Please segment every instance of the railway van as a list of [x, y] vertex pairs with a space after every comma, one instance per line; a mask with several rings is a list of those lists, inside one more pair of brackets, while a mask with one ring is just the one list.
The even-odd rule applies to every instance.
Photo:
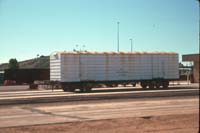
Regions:
[[124, 85], [130, 84], [134, 85], [138, 83], [144, 88], [164, 88], [169, 86], [169, 81], [178, 80], [179, 76], [178, 54], [174, 52], [53, 52], [50, 56], [50, 80], [53, 82], [59, 82], [61, 85], [64, 91], [68, 91], [72, 92], [78, 89], [83, 92], [87, 92], [94, 88], [98, 87], [103, 84], [109, 87], [115, 87], [119, 85], [119, 84]]

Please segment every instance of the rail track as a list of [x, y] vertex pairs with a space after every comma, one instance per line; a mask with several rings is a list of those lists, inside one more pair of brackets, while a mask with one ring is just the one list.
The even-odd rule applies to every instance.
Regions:
[[44, 103], [57, 102], [63, 102], [80, 101], [95, 100], [116, 99], [128, 99], [149, 98], [170, 97], [175, 97], [186, 96], [184, 97], [191, 96], [199, 96], [199, 90], [197, 87], [185, 86], [187, 87], [181, 86], [173, 86], [167, 89], [150, 89], [146, 90], [139, 88], [125, 88], [105, 89], [101, 90], [99, 89], [95, 90], [91, 93], [69, 93], [64, 92], [61, 90], [57, 90], [51, 91], [53, 90], [34, 91], [30, 91], [10, 92], [1, 92], [0, 95], [0, 105], [24, 104]]

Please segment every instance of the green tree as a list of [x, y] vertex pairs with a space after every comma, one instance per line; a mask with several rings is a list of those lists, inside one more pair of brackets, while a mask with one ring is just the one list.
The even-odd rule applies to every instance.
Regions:
[[9, 60], [9, 69], [18, 69], [19, 68], [19, 64], [17, 60], [13, 58]]

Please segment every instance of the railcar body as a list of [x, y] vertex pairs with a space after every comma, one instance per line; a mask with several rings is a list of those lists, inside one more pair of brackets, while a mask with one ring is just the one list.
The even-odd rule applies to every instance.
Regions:
[[92, 87], [96, 87], [102, 83], [108, 86], [116, 86], [119, 84], [133, 84], [140, 81], [142, 88], [151, 87], [166, 87], [169, 85], [169, 81], [179, 79], [178, 60], [178, 54], [174, 52], [55, 52], [50, 55], [50, 81], [56, 81], [61, 83], [64, 91], [73, 91], [79, 87], [82, 91], [89, 91]]

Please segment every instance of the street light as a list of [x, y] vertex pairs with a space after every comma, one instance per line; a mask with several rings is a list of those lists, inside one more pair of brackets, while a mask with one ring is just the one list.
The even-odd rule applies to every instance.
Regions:
[[131, 42], [131, 53], [132, 51], [132, 39], [133, 38], [129, 39]]
[[119, 53], [119, 24], [120, 22], [118, 20], [117, 25], [117, 50]]

